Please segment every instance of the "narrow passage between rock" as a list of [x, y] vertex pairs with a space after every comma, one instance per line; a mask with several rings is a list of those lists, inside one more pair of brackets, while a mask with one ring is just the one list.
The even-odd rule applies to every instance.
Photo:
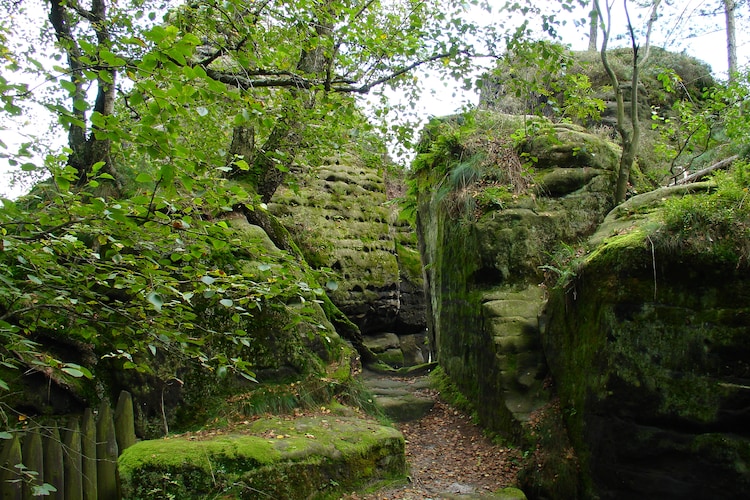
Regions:
[[[481, 428], [471, 422], [471, 418], [442, 400], [438, 392], [430, 388], [425, 377], [388, 377], [365, 372], [364, 380], [374, 393], [379, 402], [384, 402], [386, 411], [397, 421], [396, 426], [404, 435], [406, 440], [406, 455], [410, 468], [408, 484], [385, 488], [372, 494], [352, 494], [342, 498], [346, 500], [419, 500], [441, 498], [499, 498], [491, 496], [492, 492], [515, 485], [521, 457], [519, 450], [496, 445], [483, 435]], [[407, 408], [393, 409], [402, 399], [406, 406], [414, 403], [423, 409], [421, 417], [410, 420], [408, 416], [414, 414]], [[406, 421], [398, 422], [398, 414], [407, 416]], [[425, 399], [431, 402], [431, 408], [425, 408]]]

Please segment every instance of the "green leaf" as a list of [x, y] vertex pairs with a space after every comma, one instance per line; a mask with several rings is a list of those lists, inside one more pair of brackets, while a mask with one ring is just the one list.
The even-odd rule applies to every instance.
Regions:
[[36, 485], [32, 486], [32, 496], [48, 496], [52, 493], [57, 491], [56, 487], [48, 483], [44, 483], [41, 485]]
[[68, 374], [77, 378], [85, 377], [89, 379], [93, 378], [93, 374], [86, 368], [74, 363], [65, 363], [61, 369], [64, 372]]
[[83, 372], [77, 369], [70, 367], [63, 367], [62, 370], [63, 372], [76, 378], [81, 378], [84, 376]]
[[211, 285], [216, 281], [215, 278], [214, 278], [210, 276], [206, 275], [201, 277], [201, 281], [207, 285]]
[[175, 171], [174, 164], [169, 162], [162, 166], [160, 171], [160, 175], [162, 182], [168, 185], [172, 183], [174, 179], [175, 175]]
[[335, 281], [331, 280], [326, 283], [326, 288], [327, 288], [332, 291], [336, 291], [339, 287], [338, 283]]
[[0, 431], [0, 439], [4, 439], [8, 440], [13, 438], [12, 434], [6, 431]]
[[42, 285], [42, 280], [35, 276], [30, 274], [27, 274], [27, 278], [33, 283], [38, 285]]
[[68, 91], [71, 95], [75, 93], [77, 90], [76, 84], [68, 80], [60, 80], [59, 83], [62, 88]]
[[224, 298], [219, 301], [221, 305], [225, 306], [226, 307], [232, 307], [234, 303], [232, 299]]
[[136, 177], [135, 181], [141, 183], [153, 183], [154, 181], [153, 177], [148, 173], [144, 172], [140, 172]]
[[159, 294], [155, 292], [152, 292], [147, 295], [147, 300], [153, 305], [156, 310], [160, 312], [162, 308], [164, 301], [163, 303], [163, 298]]

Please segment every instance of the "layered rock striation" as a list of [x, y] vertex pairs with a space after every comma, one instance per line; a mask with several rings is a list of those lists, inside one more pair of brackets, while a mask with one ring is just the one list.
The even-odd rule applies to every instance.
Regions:
[[327, 292], [334, 303], [362, 332], [365, 342], [382, 361], [397, 367], [414, 365], [424, 361], [422, 351], [425, 339], [424, 332], [426, 326], [421, 265], [414, 232], [405, 221], [399, 221], [396, 207], [389, 204], [382, 166], [367, 165], [361, 158], [353, 155], [343, 155], [329, 160], [318, 166], [299, 166], [294, 176], [300, 180], [296, 186], [279, 190], [269, 208], [293, 235], [308, 263], [330, 276], [331, 289]]

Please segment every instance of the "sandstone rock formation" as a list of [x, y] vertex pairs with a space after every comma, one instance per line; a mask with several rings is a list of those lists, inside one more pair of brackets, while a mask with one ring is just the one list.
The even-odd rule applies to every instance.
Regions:
[[[531, 128], [525, 118], [479, 112], [432, 122], [413, 168], [418, 200], [418, 224], [425, 267], [430, 329], [440, 365], [474, 406], [482, 424], [531, 447], [533, 459], [522, 480], [529, 498], [741, 498], [750, 486], [750, 438], [744, 424], [750, 408], [748, 273], [747, 212], [742, 210], [747, 192], [740, 183], [726, 196], [711, 183], [660, 189], [636, 196], [610, 212], [613, 176], [618, 160], [617, 146], [574, 127], [544, 125], [514, 144], [503, 138]], [[672, 204], [671, 199], [684, 199], [684, 205]]]
[[[466, 137], [450, 153], [456, 163], [475, 155], [486, 155], [486, 150], [503, 150], [480, 168], [483, 174], [470, 185], [458, 185], [451, 194], [428, 186], [443, 186], [452, 174], [443, 167], [444, 157], [437, 155], [434, 144], [427, 144], [422, 158], [431, 161], [416, 170], [417, 181], [426, 187], [419, 194], [418, 220], [427, 280], [431, 329], [440, 364], [461, 389], [476, 404], [480, 420], [492, 429], [520, 436], [522, 422], [528, 420], [530, 413], [548, 402], [548, 393], [543, 389], [547, 371], [540, 340], [538, 318], [545, 304], [544, 267], [561, 242], [574, 243], [594, 230], [611, 206], [610, 188], [617, 159], [617, 150], [614, 145], [572, 126], [550, 126], [548, 131], [527, 141], [522, 148], [526, 159], [535, 158], [534, 167], [525, 171], [521, 161], [507, 144], [507, 137], [524, 124], [523, 118], [479, 112], [475, 123], [468, 127], [449, 120], [432, 125], [440, 134]], [[470, 209], [457, 216], [455, 206], [465, 206], [468, 200]], [[489, 137], [486, 143], [474, 144], [475, 137]]]
[[[424, 344], [425, 318], [421, 267], [415, 234], [405, 222], [398, 220], [396, 207], [388, 204], [382, 166], [371, 166], [355, 155], [342, 155], [316, 167], [299, 166], [295, 174], [300, 181], [296, 187], [280, 189], [269, 208], [290, 231], [309, 263], [319, 269], [326, 269], [335, 285], [328, 293], [332, 300], [364, 334], [366, 342], [384, 362], [397, 367], [418, 364], [422, 355], [420, 347]], [[387, 335], [396, 341], [393, 346], [379, 350], [377, 337]], [[415, 339], [409, 336], [422, 334], [422, 339]]]
[[698, 250], [680, 241], [687, 236], [674, 234], [664, 223], [664, 201], [672, 197], [702, 196], [712, 185], [703, 184], [664, 189], [632, 198], [611, 213], [590, 241], [591, 249], [566, 289], [553, 293], [548, 309], [547, 328], [543, 331], [544, 349], [564, 407], [575, 409], [567, 418], [571, 435], [589, 467], [593, 485], [602, 498], [741, 498], [750, 486], [749, 462], [750, 444], [745, 421], [750, 410], [750, 337], [748, 333], [750, 310], [746, 260], [720, 252], [721, 242]]

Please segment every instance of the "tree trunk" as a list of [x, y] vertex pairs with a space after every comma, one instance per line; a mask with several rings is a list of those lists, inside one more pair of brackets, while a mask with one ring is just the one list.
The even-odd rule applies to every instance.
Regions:
[[86, 131], [85, 127], [86, 115], [84, 108], [77, 103], [86, 103], [86, 93], [84, 88], [83, 65], [81, 61], [81, 50], [73, 36], [66, 10], [60, 0], [50, 0], [50, 9], [48, 17], [54, 29], [58, 43], [65, 52], [70, 70], [71, 81], [75, 86], [75, 90], [72, 94], [72, 116], [74, 120], [71, 120], [68, 131], [68, 144], [72, 152], [69, 157], [69, 163], [80, 174], [79, 166], [82, 162], [80, 158], [85, 156]]
[[599, 24], [598, 13], [596, 7], [597, 6], [593, 6], [591, 11], [589, 15], [590, 16], [589, 29], [590, 27], [589, 35], [588, 52], [596, 52], [598, 47], [598, 38]]
[[[116, 192], [120, 192], [122, 187], [110, 158], [111, 140], [97, 138], [95, 125], [89, 132], [87, 129], [85, 77], [83, 71], [83, 54], [77, 39], [73, 35], [72, 19], [82, 17], [92, 25], [97, 41], [97, 48], [109, 50], [111, 46], [111, 38], [107, 26], [107, 14], [105, 0], [92, 0], [91, 11], [86, 11], [77, 5], [74, 13], [68, 10], [72, 7], [61, 0], [50, 0], [49, 18], [59, 44], [66, 54], [71, 75], [71, 81], [75, 87], [72, 97], [71, 113], [73, 118], [69, 127], [68, 144], [71, 150], [67, 163], [74, 168], [77, 174], [76, 186], [81, 187], [86, 185], [95, 164], [103, 163], [101, 170], [113, 176]], [[107, 116], [114, 113], [116, 70], [101, 62], [97, 67], [98, 71], [96, 100], [92, 112]]]
[[736, 77], [738, 70], [737, 50], [736, 37], [735, 16], [737, 3], [736, 0], [723, 0], [726, 22], [727, 53], [728, 61], [728, 77], [730, 82], [733, 82]]
[[[601, 50], [601, 59], [606, 72], [611, 80], [615, 95], [617, 110], [616, 128], [622, 142], [622, 151], [616, 185], [614, 192], [615, 203], [620, 204], [625, 200], [631, 171], [638, 152], [640, 140], [640, 127], [638, 110], [639, 96], [638, 88], [641, 69], [648, 59], [650, 46], [650, 37], [653, 25], [657, 18], [656, 14], [661, 0], [654, 0], [650, 16], [648, 20], [646, 39], [642, 49], [637, 43], [634, 30], [627, 9], [627, 1], [625, 7], [633, 53], [631, 88], [631, 110], [629, 118], [625, 114], [623, 88], [609, 62], [607, 54], [608, 43], [611, 30], [611, 9], [607, 6], [607, 18], [606, 22], [598, 0], [594, 0], [594, 8], [602, 23], [603, 37], [603, 44]], [[639, 53], [643, 49], [643, 55], [639, 59]]]

